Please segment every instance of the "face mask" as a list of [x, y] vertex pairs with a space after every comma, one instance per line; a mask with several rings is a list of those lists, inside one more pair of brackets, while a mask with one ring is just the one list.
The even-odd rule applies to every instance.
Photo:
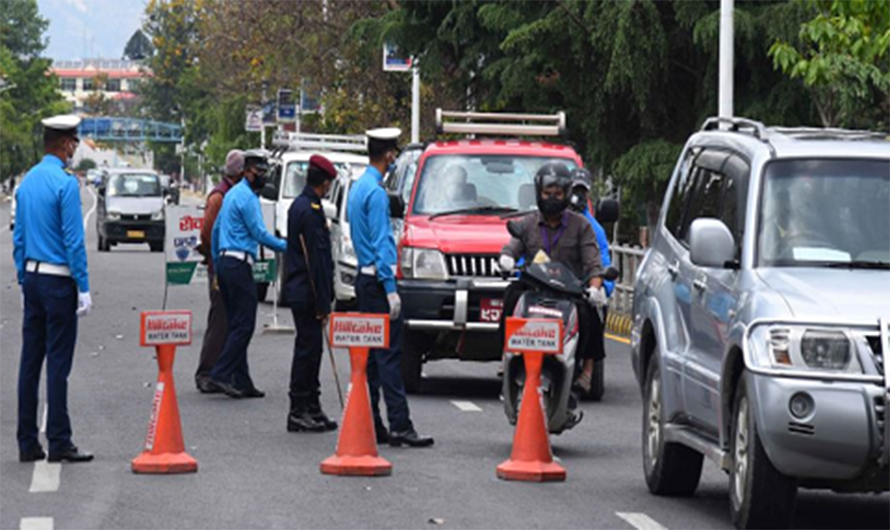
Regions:
[[539, 210], [546, 216], [553, 216], [562, 213], [566, 206], [563, 200], [553, 197], [549, 197], [544, 199], [539, 200]]
[[251, 183], [251, 188], [256, 192], [261, 191], [267, 182], [267, 178], [265, 174], [255, 174], [253, 179]]

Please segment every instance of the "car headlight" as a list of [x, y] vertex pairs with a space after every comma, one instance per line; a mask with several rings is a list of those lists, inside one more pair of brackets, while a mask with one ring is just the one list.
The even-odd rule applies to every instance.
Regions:
[[120, 220], [121, 216], [121, 213], [117, 211], [109, 211], [106, 216], [107, 220], [111, 221], [115, 221]]
[[439, 250], [408, 247], [403, 247], [402, 250], [400, 263], [403, 276], [409, 279], [420, 279], [447, 280], [449, 276], [447, 270], [444, 255]]
[[352, 263], [357, 261], [357, 256], [353, 245], [351, 239], [348, 235], [344, 234], [341, 240], [341, 245], [340, 250], [341, 258], [345, 261]]
[[843, 330], [831, 329], [815, 329], [800, 327], [774, 326], [772, 327], [760, 326], [752, 333], [750, 345], [755, 363], [762, 367], [784, 370], [809, 371], [859, 374], [863, 373], [857, 352], [857, 343], [851, 339], [851, 335]]
[[153, 212], [151, 219], [156, 221], [161, 220], [165, 218], [164, 210], [162, 209], [158, 211], [154, 213]]

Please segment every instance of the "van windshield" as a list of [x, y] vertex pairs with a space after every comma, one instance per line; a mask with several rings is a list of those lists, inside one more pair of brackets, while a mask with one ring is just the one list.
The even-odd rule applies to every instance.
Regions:
[[527, 211], [535, 208], [534, 175], [543, 164], [552, 161], [563, 163], [571, 170], [576, 168], [575, 162], [567, 158], [536, 157], [513, 155], [436, 155], [426, 160], [419, 182], [412, 213], [420, 215], [433, 215], [477, 209], [482, 213], [514, 210]]
[[772, 162], [767, 167], [762, 193], [758, 237], [758, 259], [761, 266], [791, 267], [796, 266], [845, 266], [867, 268], [890, 268], [890, 161], [861, 159], [807, 159]]
[[[306, 161], [295, 161], [288, 163], [285, 169], [283, 180], [283, 198], [295, 198], [301, 194], [306, 184], [306, 173], [309, 164], [307, 159]], [[368, 165], [357, 163], [332, 162], [338, 172], [342, 176], [352, 176], [356, 177], [362, 174]]]
[[108, 184], [107, 191], [109, 196], [130, 197], [158, 197], [162, 196], [160, 182], [158, 176], [153, 174], [118, 174], [111, 177]]

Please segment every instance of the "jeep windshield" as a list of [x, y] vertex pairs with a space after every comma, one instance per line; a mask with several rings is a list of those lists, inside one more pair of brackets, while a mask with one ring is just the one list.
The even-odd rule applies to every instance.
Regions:
[[556, 161], [565, 164], [570, 170], [576, 167], [575, 161], [567, 158], [536, 157], [513, 155], [435, 155], [426, 160], [420, 179], [412, 212], [413, 214], [439, 217], [447, 215], [479, 214], [498, 215], [519, 211], [530, 211], [536, 207], [533, 178], [540, 166], [547, 162]]
[[107, 188], [109, 196], [126, 197], [158, 197], [162, 196], [160, 181], [157, 175], [151, 174], [118, 174], [111, 177]]
[[[306, 183], [306, 174], [309, 164], [308, 160], [304, 161], [294, 161], [287, 164], [284, 174], [283, 183], [283, 196], [288, 199], [298, 197], [302, 192]], [[332, 162], [340, 175], [345, 176], [349, 175], [356, 177], [362, 174], [366, 168], [365, 164], [338, 162]]]
[[890, 161], [871, 159], [797, 159], [772, 162], [767, 166], [761, 198], [758, 240], [758, 265], [768, 267], [818, 267], [876, 269], [890, 269]]

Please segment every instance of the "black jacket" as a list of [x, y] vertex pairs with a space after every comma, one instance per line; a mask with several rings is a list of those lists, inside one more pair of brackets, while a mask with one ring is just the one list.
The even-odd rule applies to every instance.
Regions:
[[[334, 271], [330, 233], [320, 199], [312, 187], [306, 186], [300, 196], [295, 199], [288, 211], [288, 238], [287, 236], [285, 296], [292, 307], [315, 308], [316, 315], [326, 315], [330, 313], [333, 296], [333, 277]], [[303, 242], [308, 256], [304, 254]]]

